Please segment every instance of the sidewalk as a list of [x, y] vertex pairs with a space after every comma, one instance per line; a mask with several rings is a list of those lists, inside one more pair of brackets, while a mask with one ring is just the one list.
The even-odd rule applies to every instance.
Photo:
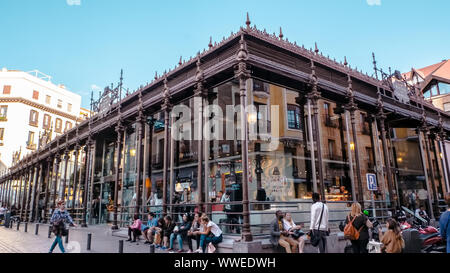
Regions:
[[[114, 236], [112, 236], [112, 231], [110, 226], [104, 225], [92, 226], [87, 228], [83, 228], [79, 226], [75, 228], [69, 227], [69, 241], [67, 245], [65, 242], [66, 237], [63, 237], [64, 246], [67, 253], [119, 253], [119, 240], [124, 240], [123, 253], [150, 253], [150, 245], [144, 243], [144, 239], [136, 243], [126, 242], [126, 238]], [[47, 253], [56, 236], [52, 233], [50, 238], [48, 238], [49, 224], [39, 224], [39, 230], [38, 235], [35, 235], [35, 223], [28, 223], [28, 232], [24, 233], [25, 223], [21, 223], [18, 231], [16, 230], [17, 226], [14, 224], [12, 229], [0, 226], [0, 253]], [[87, 250], [87, 241], [88, 233], [92, 233], [91, 246], [91, 250]], [[58, 246], [54, 249], [54, 253], [61, 253]], [[169, 253], [166, 251], [162, 251], [155, 249], [155, 253]], [[123, 235], [123, 230], [120, 231]]]

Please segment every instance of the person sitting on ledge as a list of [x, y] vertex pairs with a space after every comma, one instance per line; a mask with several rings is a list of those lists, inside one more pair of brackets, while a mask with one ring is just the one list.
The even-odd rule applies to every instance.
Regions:
[[164, 235], [165, 224], [164, 217], [163, 219], [162, 217], [158, 219], [157, 226], [155, 229], [155, 233], [154, 244], [156, 248], [162, 247], [161, 246], [161, 242]]
[[[195, 233], [200, 235], [200, 246], [203, 252], [204, 254], [208, 243], [217, 244], [223, 241], [222, 232], [222, 231], [214, 222], [210, 221], [208, 217], [206, 215], [201, 217], [201, 221], [204, 227], [203, 231], [198, 231]], [[199, 248], [196, 252], [200, 252]]]
[[278, 247], [278, 245], [284, 247], [287, 253], [294, 253], [298, 252], [298, 241], [293, 239], [294, 238], [289, 237], [289, 232], [285, 230], [284, 229], [283, 222], [283, 218], [284, 216], [282, 211], [278, 210], [277, 212], [276, 210], [276, 218], [271, 222], [270, 226], [271, 232], [271, 236], [270, 241], [274, 247]]
[[147, 241], [143, 244], [151, 244], [153, 241], [153, 237], [156, 232], [157, 222], [159, 221], [155, 218], [155, 214], [152, 212], [151, 211], [148, 215], [148, 218], [147, 225], [142, 224], [142, 228], [144, 237], [146, 240]]
[[142, 223], [140, 219], [138, 214], [135, 214], [133, 224], [130, 226], [128, 226], [128, 240], [125, 241], [131, 241], [131, 234], [133, 234], [133, 241], [131, 242], [136, 242], [136, 238], [140, 235], [141, 235], [141, 227]]
[[176, 226], [175, 222], [172, 220], [171, 216], [168, 215], [164, 217], [163, 239], [163, 245], [161, 248], [161, 250], [166, 250], [168, 247], [169, 243], [169, 239], [174, 230]]
[[172, 234], [170, 236], [170, 246], [169, 251], [173, 251], [173, 242], [175, 238], [177, 239], [179, 246], [178, 254], [179, 253], [183, 252], [183, 239], [186, 239], [188, 230], [190, 230], [191, 226], [191, 223], [189, 215], [186, 212], [182, 217], [183, 222], [178, 226], [178, 229], [174, 229]]

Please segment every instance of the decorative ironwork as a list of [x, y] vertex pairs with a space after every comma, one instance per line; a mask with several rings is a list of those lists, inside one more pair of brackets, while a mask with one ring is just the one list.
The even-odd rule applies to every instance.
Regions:
[[97, 100], [93, 100], [93, 90], [91, 93], [91, 111], [99, 114], [97, 115], [103, 116], [109, 113], [113, 104], [118, 102], [121, 100], [121, 96], [123, 85], [123, 70], [121, 70], [121, 74], [119, 83], [115, 88], [113, 84], [109, 87], [110, 86], [105, 87], [103, 93], [99, 92], [99, 96]]

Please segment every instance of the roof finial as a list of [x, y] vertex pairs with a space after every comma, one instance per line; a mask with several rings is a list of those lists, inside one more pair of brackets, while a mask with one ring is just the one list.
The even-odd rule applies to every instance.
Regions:
[[318, 45], [317, 47], [317, 42], [315, 42], [315, 53], [318, 54], [319, 52]]
[[210, 50], [213, 46], [212, 41], [212, 36], [210, 36], [210, 40], [208, 46]]
[[158, 79], [158, 75], [156, 70], [155, 72], [155, 76], [154, 79], [157, 80]]
[[346, 57], [345, 55], [344, 57], [344, 66], [347, 66], [348, 64]]
[[180, 67], [182, 64], [182, 56], [180, 56], [180, 59], [178, 64], [179, 64]]
[[246, 24], [248, 30], [250, 27], [251, 22], [249, 18], [249, 14], [247, 11], [247, 14], [246, 17], [247, 15]]
[[282, 32], [282, 28], [280, 26], [280, 31], [279, 38], [282, 39], [283, 39], [284, 36]]

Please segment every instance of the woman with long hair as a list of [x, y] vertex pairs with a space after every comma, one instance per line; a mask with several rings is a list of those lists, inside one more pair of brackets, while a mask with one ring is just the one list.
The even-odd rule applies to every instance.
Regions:
[[372, 223], [369, 220], [367, 216], [362, 213], [361, 206], [358, 202], [354, 202], [351, 206], [351, 212], [347, 217], [345, 221], [345, 225], [352, 225], [357, 230], [359, 234], [359, 238], [350, 239], [353, 249], [353, 253], [368, 253], [367, 247], [369, 240], [369, 234], [368, 229], [372, 227]]
[[283, 218], [283, 227], [285, 231], [289, 232], [289, 236], [298, 241], [298, 245], [299, 253], [303, 253], [304, 246], [305, 242], [303, 237], [304, 233], [302, 232], [301, 231], [302, 225], [296, 225], [292, 218], [292, 217], [291, 213], [287, 212]]
[[380, 226], [379, 231], [381, 242], [382, 243], [383, 243], [382, 251], [386, 253], [401, 253], [403, 248], [405, 247], [405, 243], [401, 234], [401, 230], [399, 225], [396, 220], [395, 220], [391, 218], [387, 220], [386, 226], [388, 230], [387, 232], [383, 234]]
[[50, 225], [52, 225], [53, 231], [55, 233], [56, 237], [49, 251], [51, 254], [58, 243], [58, 245], [62, 253], [65, 253], [65, 250], [63, 246], [62, 240], [61, 236], [67, 236], [66, 232], [67, 232], [66, 225], [65, 227], [65, 222], [68, 222], [75, 227], [76, 227], [70, 215], [65, 209], [65, 203], [62, 199], [57, 202], [57, 207], [53, 212], [52, 216], [50, 220]]

